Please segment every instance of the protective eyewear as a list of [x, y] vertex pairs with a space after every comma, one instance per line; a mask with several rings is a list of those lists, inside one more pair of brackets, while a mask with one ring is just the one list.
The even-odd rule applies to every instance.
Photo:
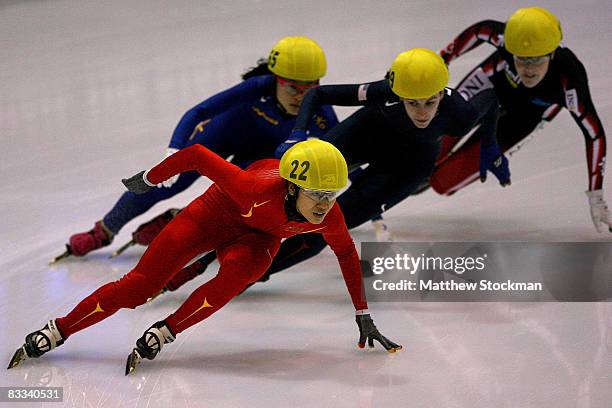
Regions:
[[292, 96], [295, 96], [306, 93], [310, 89], [319, 86], [319, 81], [313, 82], [299, 82], [288, 80], [280, 77], [276, 77], [280, 86], [284, 87], [287, 92]]
[[523, 57], [513, 56], [515, 63], [519, 63], [523, 65], [539, 65], [543, 64], [548, 60], [550, 59], [550, 54], [546, 54], [548, 55], [533, 57]]
[[337, 191], [329, 191], [300, 188], [306, 196], [315, 201], [320, 202], [326, 200], [329, 202], [333, 201], [336, 197], [338, 193]]

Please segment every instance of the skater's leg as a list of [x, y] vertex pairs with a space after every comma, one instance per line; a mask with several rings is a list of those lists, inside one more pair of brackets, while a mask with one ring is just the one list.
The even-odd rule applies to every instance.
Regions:
[[[438, 194], [451, 195], [475, 181], [479, 178], [480, 146], [480, 128], [457, 151], [442, 164], [437, 165], [430, 179], [433, 188]], [[497, 133], [497, 139], [502, 152], [506, 152], [519, 143], [533, 132], [542, 119], [540, 111], [519, 111], [503, 113], [498, 122]]]
[[207, 267], [217, 258], [216, 251], [210, 251], [195, 261], [190, 265], [185, 267], [175, 274], [168, 282], [165, 287], [166, 290], [175, 291], [189, 281], [204, 273]]
[[208, 207], [200, 206], [198, 198], [178, 215], [160, 234], [147, 249], [135, 268], [119, 280], [104, 285], [82, 301], [67, 315], [57, 320], [58, 328], [66, 338], [76, 332], [103, 320], [121, 308], [134, 308], [146, 302], [149, 297], [160, 291], [173, 274], [179, 270], [194, 257], [201, 253], [212, 249], [224, 236], [221, 226], [215, 219], [214, 214], [207, 214]]
[[38, 357], [60, 345], [72, 334], [107, 318], [121, 308], [134, 308], [143, 303], [162, 288], [170, 277], [196, 255], [215, 247], [224, 240], [229, 240], [236, 236], [236, 232], [224, 233], [225, 225], [217, 220], [209, 207], [200, 204], [199, 198], [178, 215], [160, 234], [151, 244], [135, 268], [119, 280], [104, 285], [82, 301], [66, 316], [50, 321], [45, 327], [26, 336], [25, 344], [16, 351], [9, 364], [9, 368], [15, 367], [22, 361], [28, 358]]
[[313, 233], [307, 233], [294, 236], [283, 241], [280, 248], [271, 265], [265, 273], [259, 280], [260, 282], [267, 281], [271, 275], [286, 269], [294, 265], [310, 258], [320, 253], [327, 245], [321, 234]]
[[188, 328], [205, 319], [221, 308], [250, 284], [259, 278], [269, 266], [280, 244], [280, 239], [276, 237], [262, 233], [247, 233], [227, 246], [217, 250], [221, 267], [217, 276], [194, 291], [178, 310], [164, 320], [157, 322], [148, 329], [144, 333], [136, 342], [136, 346], [127, 358], [125, 374], [128, 375], [134, 371], [143, 358], [153, 360], [166, 344], [174, 341], [176, 335]]
[[256, 281], [266, 270], [270, 265], [280, 245], [279, 238], [261, 233], [253, 233], [242, 236], [227, 246], [217, 250], [220, 264], [219, 274], [195, 290], [177, 311], [164, 320], [174, 334], [178, 334], [211, 315], [225, 305], [251, 283]]

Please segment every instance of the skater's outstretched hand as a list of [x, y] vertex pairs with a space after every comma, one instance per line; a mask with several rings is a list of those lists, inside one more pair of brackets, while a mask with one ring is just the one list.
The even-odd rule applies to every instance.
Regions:
[[402, 349], [402, 346], [395, 343], [383, 336], [375, 326], [370, 314], [358, 314], [356, 317], [356, 321], [359, 328], [360, 335], [358, 343], [358, 348], [364, 348], [367, 339], [369, 348], [374, 348], [374, 340], [377, 340], [388, 352], [393, 353]]
[[487, 146], [481, 146], [480, 161], [480, 178], [481, 182], [485, 182], [487, 177], [487, 171], [491, 171], [499, 181], [502, 187], [511, 185], [508, 159], [502, 154], [499, 146], [497, 143], [493, 143]]
[[142, 194], [148, 192], [153, 186], [146, 179], [146, 171], [142, 171], [127, 179], [122, 179], [122, 183], [127, 187], [128, 191], [138, 194]]
[[589, 200], [590, 210], [593, 223], [598, 232], [603, 232], [606, 226], [611, 233], [612, 231], [612, 216], [603, 197], [603, 190], [599, 189], [585, 192]]

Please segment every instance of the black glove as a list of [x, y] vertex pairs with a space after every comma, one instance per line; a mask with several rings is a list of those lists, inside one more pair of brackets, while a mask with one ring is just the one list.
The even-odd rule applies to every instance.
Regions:
[[142, 194], [148, 192], [152, 187], [146, 183], [144, 179], [144, 175], [145, 171], [142, 171], [137, 174], [127, 179], [122, 179], [122, 183], [127, 187], [128, 191], [138, 194]]
[[379, 332], [369, 314], [356, 315], [356, 322], [359, 328], [360, 334], [358, 345], [359, 349], [365, 347], [366, 340], [368, 340], [368, 346], [373, 349], [374, 346], [374, 340], [377, 340], [388, 352], [393, 353], [402, 349], [402, 346], [395, 343], [386, 338]]

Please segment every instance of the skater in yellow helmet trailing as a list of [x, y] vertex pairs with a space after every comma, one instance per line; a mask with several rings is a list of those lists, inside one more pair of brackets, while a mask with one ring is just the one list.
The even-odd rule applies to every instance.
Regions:
[[[540, 7], [519, 8], [505, 23], [492, 20], [481, 21], [467, 28], [440, 52], [446, 63], [451, 64], [454, 60], [483, 43], [491, 44], [497, 49], [458, 83], [457, 89], [465, 98], [472, 98], [484, 91], [494, 90], [501, 104], [497, 135], [502, 151], [513, 153], [525, 146], [528, 136], [545, 123], [551, 121], [564, 107], [569, 112], [583, 135], [586, 149], [587, 185], [586, 193], [593, 223], [597, 231], [612, 230], [612, 217], [603, 196], [603, 181], [606, 152], [606, 137], [591, 96], [585, 67], [574, 53], [562, 43], [563, 33], [560, 21], [551, 11]], [[456, 139], [448, 137], [443, 140], [443, 148], [431, 181], [432, 186], [438, 193], [450, 195], [477, 179], [478, 153], [479, 148], [477, 136], [455, 149]]]

